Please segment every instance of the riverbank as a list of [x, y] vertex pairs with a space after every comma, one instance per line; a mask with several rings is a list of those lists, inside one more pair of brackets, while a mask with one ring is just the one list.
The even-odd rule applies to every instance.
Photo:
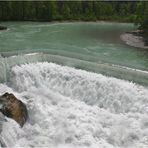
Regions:
[[127, 32], [123, 34], [120, 36], [121, 40], [122, 40], [128, 45], [139, 48], [148, 49], [148, 40], [144, 34], [142, 30], [137, 30], [135, 31]]

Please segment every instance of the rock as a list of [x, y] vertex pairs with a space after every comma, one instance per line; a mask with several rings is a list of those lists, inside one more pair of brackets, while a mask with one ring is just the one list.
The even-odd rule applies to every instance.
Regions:
[[8, 27], [2, 26], [0, 26], [0, 30], [6, 30], [7, 28]]
[[18, 123], [19, 123], [21, 127], [22, 127], [27, 120], [28, 116], [27, 108], [26, 107], [24, 103], [16, 98], [13, 94], [9, 93], [6, 92], [6, 93], [1, 96], [0, 97], [0, 112], [1, 112], [6, 116], [13, 119]]
[[134, 34], [132, 33], [123, 33], [125, 34], [121, 34], [120, 37], [122, 41], [123, 41], [128, 45], [139, 48], [148, 49], [148, 45], [146, 45], [145, 38], [144, 40], [143, 36]]

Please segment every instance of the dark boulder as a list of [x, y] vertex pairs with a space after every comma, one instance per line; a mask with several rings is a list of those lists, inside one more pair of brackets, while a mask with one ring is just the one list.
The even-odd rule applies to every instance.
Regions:
[[22, 127], [27, 120], [28, 116], [27, 108], [26, 107], [24, 103], [16, 98], [13, 94], [9, 93], [6, 92], [6, 93], [1, 96], [0, 97], [0, 112], [1, 112], [6, 116], [13, 119], [18, 123], [19, 123], [21, 127]]
[[6, 30], [7, 28], [8, 27], [2, 26], [0, 26], [0, 30]]

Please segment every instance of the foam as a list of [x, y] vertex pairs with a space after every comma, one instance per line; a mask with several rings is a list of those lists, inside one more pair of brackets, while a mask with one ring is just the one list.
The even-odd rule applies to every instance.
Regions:
[[82, 70], [78, 70], [66, 66], [62, 66], [52, 63], [43, 62], [45, 63], [27, 64], [13, 67], [12, 70], [9, 86], [5, 84], [0, 84], [0, 93], [4, 93], [6, 91], [12, 92], [27, 105], [29, 113], [29, 120], [22, 129], [10, 119], [6, 119], [9, 121], [3, 123], [4, 129], [3, 127], [2, 135], [3, 141], [6, 141], [6, 146], [17, 147], [52, 147], [56, 148], [63, 147], [85, 147], [100, 148], [107, 147], [111, 148], [118, 147], [147, 147], [148, 145], [147, 138], [148, 140], [148, 90], [147, 88], [130, 82], [93, 73]]

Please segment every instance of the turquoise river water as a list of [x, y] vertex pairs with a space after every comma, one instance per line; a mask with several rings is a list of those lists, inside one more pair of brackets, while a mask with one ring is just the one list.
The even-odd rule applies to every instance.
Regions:
[[123, 33], [136, 29], [135, 25], [128, 23], [98, 22], [65, 22], [61, 23], [55, 22], [51, 23], [43, 22], [3, 22], [0, 24], [9, 28], [0, 32], [0, 95], [6, 92], [10, 92], [25, 103], [27, 107], [29, 115], [29, 119], [21, 129], [18, 124], [11, 119], [0, 114], [0, 147], [43, 147], [66, 148], [88, 147], [95, 148], [112, 148], [125, 147], [144, 148], [148, 147], [148, 50], [129, 46], [122, 41], [120, 37]]

